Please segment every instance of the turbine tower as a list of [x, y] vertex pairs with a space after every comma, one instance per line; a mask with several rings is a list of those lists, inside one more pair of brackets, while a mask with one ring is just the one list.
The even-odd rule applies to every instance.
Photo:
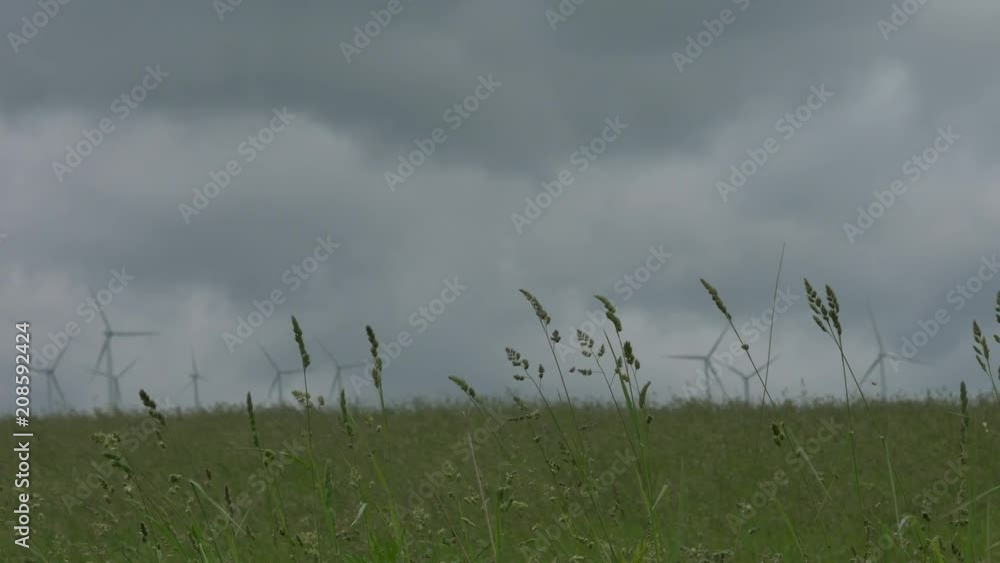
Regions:
[[50, 366], [44, 369], [34, 367], [33, 370], [44, 375], [46, 380], [48, 412], [51, 413], [55, 412], [54, 401], [55, 396], [58, 395], [60, 409], [65, 410], [68, 405], [64, 394], [56, 376], [55, 371], [62, 357], [68, 348], [70, 340], [66, 345], [58, 354]]
[[329, 400], [333, 402], [342, 387], [342, 382], [341, 378], [342, 370], [347, 369], [351, 369], [364, 366], [364, 363], [357, 363], [341, 365], [330, 351], [321, 342], [317, 337], [316, 342], [331, 360], [334, 366], [334, 376], [328, 396]]
[[272, 358], [263, 347], [258, 342], [258, 346], [269, 362], [275, 370], [275, 376], [268, 393], [267, 398], [270, 399], [273, 395], [275, 388], [277, 388], [279, 397], [279, 404], [284, 405], [284, 398], [282, 380], [282, 376], [297, 373], [297, 370], [281, 370]]
[[695, 360], [702, 362], [705, 376], [705, 386], [706, 400], [711, 403], [712, 401], [711, 382], [713, 378], [727, 400], [728, 396], [716, 370], [712, 362], [712, 356], [718, 347], [722, 339], [730, 327], [726, 326], [707, 354], [703, 355], [664, 355], [663, 357], [676, 359]]
[[775, 356], [755, 371], [745, 372], [739, 370], [732, 366], [725, 366], [731, 371], [743, 380], [744, 392], [744, 397], [745, 403], [750, 404], [750, 381], [758, 372], [762, 372], [771, 364], [778, 360], [778, 356]]
[[[95, 307], [100, 315], [105, 328], [103, 333], [104, 339], [97, 361], [92, 371], [100, 375], [109, 374], [114, 374], [111, 345], [113, 338], [120, 337], [153, 336], [159, 332], [145, 331], [139, 332], [133, 331], [125, 332], [113, 331], [105, 314], [92, 289], [89, 290], [94, 301]], [[108, 394], [110, 407], [114, 412], [120, 408], [120, 391], [117, 387], [117, 376], [107, 377], [108, 383]], [[105, 368], [103, 372], [98, 371], [102, 360], [105, 360]]]
[[121, 402], [121, 394], [119, 381], [135, 364], [138, 358], [132, 360], [121, 372], [116, 375], [111, 372], [104, 372], [97, 370], [92, 370], [93, 375], [91, 381], [95, 377], [100, 376], [104, 377], [108, 380], [109, 394], [110, 392], [109, 401], [112, 409], [117, 410]]
[[888, 396], [885, 366], [885, 360], [892, 360], [898, 363], [904, 362], [921, 365], [927, 365], [922, 362], [906, 358], [893, 353], [887, 352], [885, 347], [870, 306], [867, 308], [872, 324], [878, 347], [878, 354], [860, 381], [859, 385], [864, 384], [875, 368], [879, 368], [881, 391], [881, 396], [882, 400], [886, 400]]
[[194, 350], [192, 346], [191, 351], [192, 373], [188, 374], [191, 380], [181, 391], [179, 395], [188, 389], [193, 386], [194, 406], [196, 410], [201, 410], [201, 407], [198, 382], [201, 379], [205, 379], [199, 372], [196, 363]]

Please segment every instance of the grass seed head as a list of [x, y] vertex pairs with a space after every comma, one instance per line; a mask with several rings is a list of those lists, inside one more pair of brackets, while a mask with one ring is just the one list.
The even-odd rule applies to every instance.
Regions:
[[700, 282], [709, 294], [719, 311], [724, 315], [727, 320], [732, 321], [732, 318], [719, 293], [711, 284], [701, 277]]
[[974, 343], [973, 348], [975, 352], [977, 361], [983, 371], [989, 375], [989, 370], [987, 366], [989, 362], [990, 355], [990, 351], [987, 340], [983, 334], [981, 329], [977, 321], [973, 321], [973, 329]]
[[834, 327], [839, 335], [842, 335], [842, 327], [839, 318], [840, 307], [835, 293], [831, 286], [827, 285], [825, 286], [826, 292], [829, 318]]
[[373, 329], [370, 325], [366, 325], [366, 332], [368, 340], [370, 344], [370, 353], [374, 362], [374, 366], [371, 373], [374, 387], [379, 391], [382, 387], [382, 373], [383, 363], [381, 358], [378, 353], [379, 347], [379, 343]]
[[157, 408], [155, 401], [151, 398], [145, 390], [141, 389], [139, 393], [140, 400], [145, 407], [154, 410]]
[[[828, 332], [825, 323], [830, 322], [829, 311], [817, 292], [807, 279], [803, 278], [809, 305], [814, 314], [814, 320], [819, 328], [824, 332]], [[835, 294], [832, 294], [832, 291], [827, 285], [828, 299], [832, 295], [833, 303], [837, 303]], [[839, 303], [837, 306], [839, 311]]]
[[780, 447], [785, 439], [786, 435], [785, 435], [783, 423], [779, 422], [771, 422], [772, 435], [772, 439], [775, 444]]
[[161, 426], [166, 426], [166, 421], [164, 416], [157, 409], [157, 405], [144, 389], [140, 389], [139, 396], [142, 403], [147, 409], [147, 415], [159, 422]]
[[636, 367], [638, 360], [634, 354], [634, 350], [632, 345], [630, 341], [626, 340], [623, 346], [623, 353], [624, 359], [626, 364], [631, 366]]
[[260, 449], [260, 443], [253, 406], [251, 394], [248, 392], [246, 396], [246, 406], [250, 423], [252, 440], [255, 448]]
[[341, 426], [349, 441], [349, 448], [352, 447], [354, 433], [353, 426], [347, 407], [346, 394], [345, 390], [342, 389], [340, 393], [339, 402], [341, 414], [340, 421]]
[[224, 487], [224, 497], [226, 504], [227, 510], [230, 516], [233, 517], [235, 516], [235, 509], [233, 503], [233, 499], [230, 487], [227, 483]]
[[471, 399], [475, 402], [477, 398], [475, 390], [463, 379], [457, 376], [452, 375], [447, 378], [454, 383]]
[[551, 318], [545, 310], [537, 298], [525, 289], [521, 289], [519, 290], [535, 311], [536, 316], [544, 326], [548, 326], [551, 322]]
[[306, 349], [301, 328], [294, 314], [291, 318], [294, 337], [299, 349], [300, 356], [304, 372], [308, 368], [311, 363], [311, 359]]
[[610, 299], [599, 295], [593, 296], [604, 306], [606, 318], [612, 323], [618, 333], [622, 332], [623, 328], [622, 323], [617, 315], [616, 309]]

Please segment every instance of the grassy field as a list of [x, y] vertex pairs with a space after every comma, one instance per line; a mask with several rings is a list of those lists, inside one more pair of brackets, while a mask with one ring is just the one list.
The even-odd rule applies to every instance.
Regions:
[[[949, 398], [881, 403], [856, 400], [799, 405], [768, 400], [756, 405], [712, 405], [693, 401], [650, 405], [638, 357], [629, 343], [612, 332], [603, 345], [578, 334], [590, 365], [557, 367], [551, 357], [540, 365], [507, 351], [523, 394], [518, 398], [481, 398], [459, 378], [452, 379], [468, 399], [454, 404], [359, 409], [347, 404], [314, 404], [301, 395], [297, 408], [263, 409], [247, 406], [196, 413], [161, 412], [147, 397], [145, 413], [38, 419], [33, 422], [33, 559], [4, 542], [1, 561], [380, 561], [836, 562], [873, 561], [1000, 561], [1000, 412], [998, 395], [966, 400], [959, 389]], [[575, 378], [606, 379], [609, 395], [604, 403], [566, 402]], [[839, 308], [832, 293], [824, 302], [814, 291], [809, 296], [820, 325], [838, 342]], [[542, 305], [526, 294], [550, 343], [566, 337], [551, 333]], [[6, 480], [0, 489], [3, 519], [10, 520], [12, 492]], [[985, 353], [986, 336], [975, 337], [985, 372], [996, 377]], [[295, 334], [308, 373], [309, 357], [296, 323]], [[383, 377], [378, 367], [372, 375], [381, 397]], [[608, 316], [621, 332], [614, 307], [607, 304]], [[851, 372], [845, 371], [845, 385], [857, 390]], [[369, 331], [373, 350], [378, 350], [377, 336]]]

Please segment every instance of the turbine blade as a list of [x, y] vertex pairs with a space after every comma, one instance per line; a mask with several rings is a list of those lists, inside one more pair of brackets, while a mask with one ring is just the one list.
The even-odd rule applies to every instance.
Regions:
[[181, 395], [190, 388], [191, 388], [194, 382], [193, 378], [191, 381], [190, 381], [182, 388], [176, 393], [177, 396]]
[[127, 332], [113, 332], [114, 336], [126, 337], [141, 336], [147, 336], [158, 335], [160, 332], [152, 331], [129, 331]]
[[104, 358], [105, 353], [107, 353], [110, 342], [110, 338], [106, 336], [100, 351], [99, 356], [97, 360], [93, 369], [96, 370], [100, 366], [101, 362]]
[[901, 362], [904, 362], [919, 365], [925, 365], [923, 366], [931, 365], [926, 362], [914, 359], [907, 358], [891, 353], [886, 353], [885, 356]]
[[741, 377], [745, 378], [749, 378], [753, 374], [748, 374], [740, 370], [739, 370], [732, 366], [726, 365], [725, 367], [735, 374], [736, 374]]
[[334, 377], [331, 383], [330, 390], [328, 395], [331, 399], [337, 395], [336, 391], [339, 387], [341, 381], [341, 377], [339, 373]]
[[728, 331], [730, 327], [726, 326], [717, 339], [706, 356], [711, 357], [719, 345], [724, 336]]
[[266, 351], [263, 346], [261, 346], [258, 342], [258, 346], [269, 362], [275, 369], [276, 371], [280, 372], [281, 370], [280, 369], [271, 357]]
[[111, 331], [110, 324], [105, 314], [97, 301], [96, 295], [91, 287], [88, 284], [88, 290], [95, 303], [98, 312], [106, 328], [106, 330]]
[[316, 342], [329, 358], [333, 361], [334, 365], [337, 365], [337, 361], [333, 355], [323, 344], [318, 338], [315, 338]]
[[341, 366], [340, 365], [341, 369], [351, 369], [360, 367], [364, 367], [366, 364], [362, 362], [358, 362], [358, 363], [349, 364]]
[[763, 371], [770, 365], [776, 362], [780, 356], [781, 355], [775, 355], [762, 366], [759, 369], [759, 371]]
[[63, 406], [67, 405], [66, 404], [65, 396], [57, 379], [54, 375], [50, 375], [53, 385], [53, 386], [57, 393]]
[[195, 357], [193, 345], [191, 347], [191, 353], [192, 369], [194, 374], [198, 373]]
[[138, 359], [139, 358], [135, 358], [118, 374], [117, 378], [120, 378], [134, 366]]
[[[712, 371], [713, 371], [712, 375], [717, 385], [722, 392], [724, 399], [729, 400], [729, 396], [722, 381], [717, 372], [716, 372], [713, 367]], [[710, 381], [705, 382], [710, 385]]]
[[866, 371], [863, 377], [859, 382], [859, 384], [864, 384], [867, 379], [878, 365], [879, 365], [882, 358], [878, 356], [875, 361], [871, 364], [870, 368]]
[[875, 318], [869, 303], [867, 308], [873, 327], [880, 353], [884, 352], [884, 344], [880, 332], [879, 332]]
[[278, 377], [280, 376], [276, 376], [272, 382], [272, 383], [267, 395], [267, 399], [270, 400], [273, 395], [274, 391], [278, 384]]
[[58, 354], [54, 360], [51, 366], [47, 371], [53, 374], [55, 370], [64, 354], [68, 348], [71, 341], [72, 340], [68, 340], [66, 345]]

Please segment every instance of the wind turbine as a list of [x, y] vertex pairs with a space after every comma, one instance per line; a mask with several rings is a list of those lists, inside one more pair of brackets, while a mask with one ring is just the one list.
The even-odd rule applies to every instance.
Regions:
[[[111, 346], [112, 338], [117, 337], [151, 336], [159, 334], [156, 332], [147, 331], [139, 332], [132, 331], [128, 332], [120, 332], [112, 330], [109, 322], [92, 289], [88, 288], [96, 308], [101, 317], [105, 327], [104, 334], [104, 341], [98, 358], [92, 371], [98, 374], [103, 375], [98, 369], [103, 358], [105, 361], [105, 368], [104, 373], [109, 374], [114, 374]], [[120, 406], [120, 394], [115, 394], [121, 390], [117, 388], [117, 379], [113, 376], [108, 378], [108, 390], [109, 402], [112, 410], [117, 410]]]
[[205, 378], [199, 373], [196, 363], [193, 346], [191, 350], [192, 372], [189, 376], [192, 380], [177, 394], [181, 394], [189, 388], [193, 386], [194, 404], [196, 410], [201, 410], [201, 406], [199, 392], [198, 381]]
[[757, 371], [744, 372], [732, 366], [725, 366], [731, 371], [743, 380], [745, 401], [748, 405], [750, 402], [750, 392], [749, 387], [751, 379], [756, 376], [757, 372], [763, 372], [767, 367], [778, 359], [778, 356], [775, 356], [757, 369]]
[[696, 360], [702, 362], [706, 381], [705, 391], [707, 401], [712, 403], [711, 383], [711, 379], [714, 378], [717, 384], [728, 400], [728, 396], [715, 368], [712, 362], [712, 356], [729, 328], [727, 325], [706, 355], [665, 355], [662, 357], [677, 359]]
[[56, 376], [55, 371], [62, 357], [66, 351], [69, 345], [69, 340], [66, 345], [58, 354], [50, 366], [44, 369], [34, 367], [34, 371], [45, 375], [46, 382], [48, 409], [49, 413], [56, 412], [53, 403], [54, 395], [57, 394], [59, 399], [60, 407], [65, 410], [67, 403], [66, 399]]
[[121, 401], [121, 394], [119, 381], [135, 364], [138, 358], [132, 360], [121, 372], [116, 375], [111, 372], [102, 372], [98, 370], [92, 370], [93, 375], [92, 379], [97, 376], [103, 376], [108, 380], [109, 392], [109, 401], [113, 409], [117, 409]]
[[331, 360], [334, 366], [334, 376], [328, 396], [332, 402], [336, 396], [336, 390], [341, 387], [341, 374], [343, 369], [351, 369], [364, 366], [364, 363], [356, 363], [344, 365], [341, 365], [330, 351], [321, 342], [317, 337], [316, 342]]
[[878, 354], [858, 384], [864, 384], [875, 368], [879, 368], [882, 401], [888, 398], [885, 368], [885, 360], [892, 360], [897, 363], [904, 362], [921, 365], [927, 365], [922, 362], [906, 358], [886, 351], [885, 347], [870, 306], [867, 308], [873, 327], [878, 347]]
[[297, 373], [297, 370], [281, 370], [272, 358], [258, 342], [258, 346], [269, 362], [275, 369], [275, 377], [272, 383], [267, 396], [269, 400], [277, 387], [279, 398], [279, 404], [284, 405], [284, 400], [282, 380], [282, 376]]

